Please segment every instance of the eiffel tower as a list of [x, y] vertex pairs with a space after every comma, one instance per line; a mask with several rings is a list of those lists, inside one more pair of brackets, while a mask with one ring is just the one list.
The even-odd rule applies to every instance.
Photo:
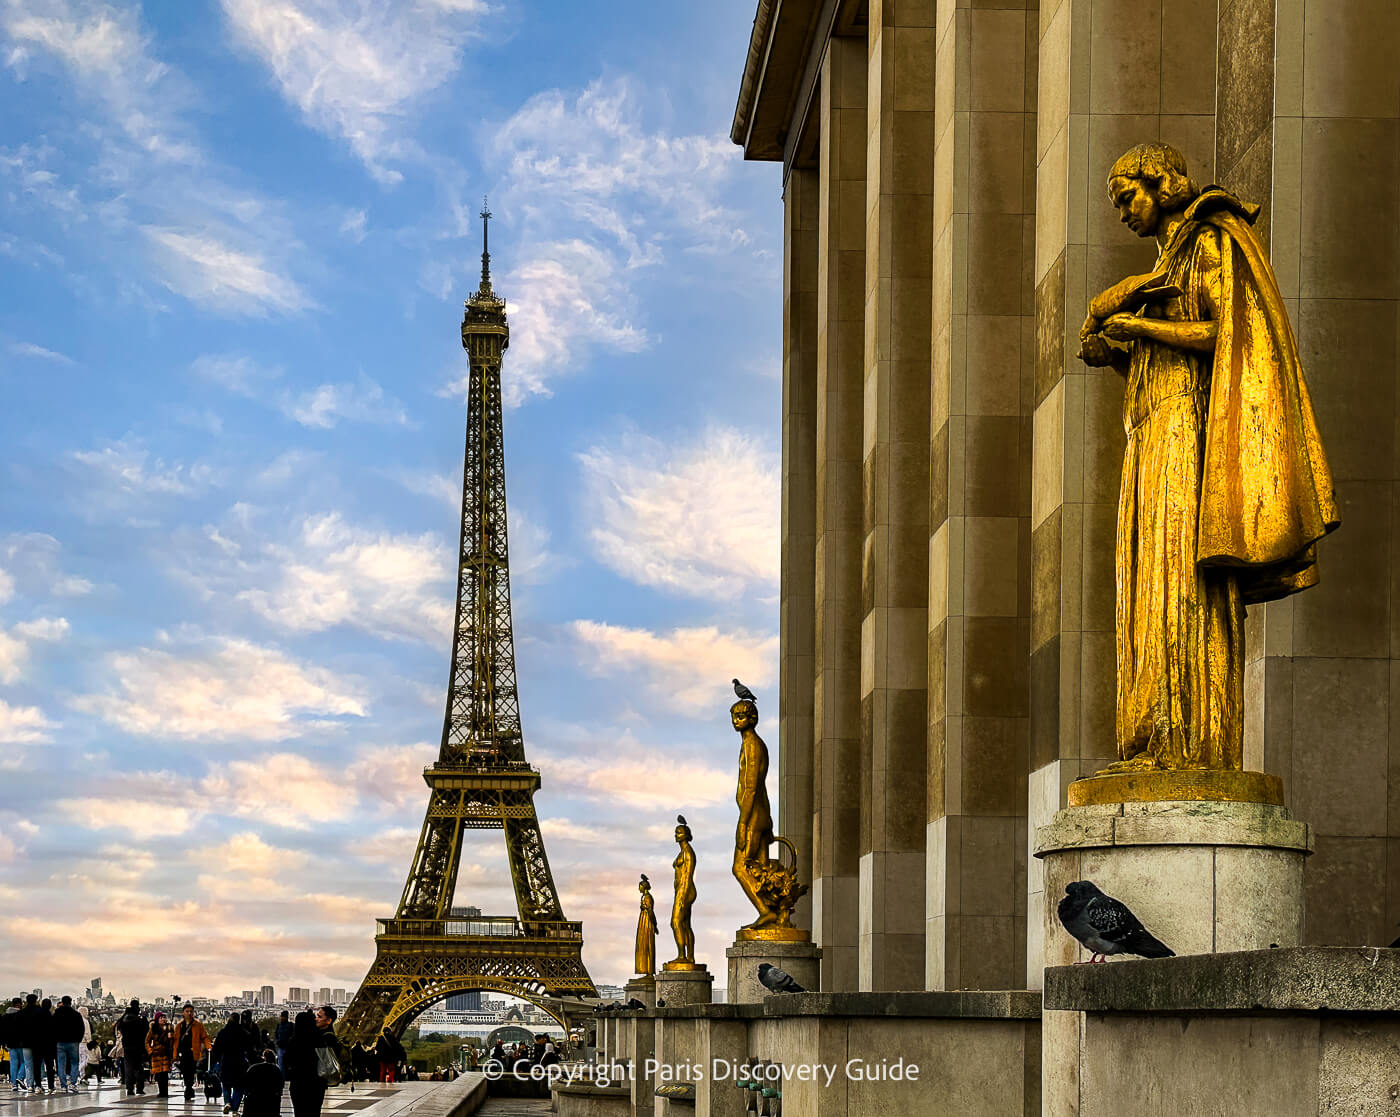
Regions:
[[[491, 212], [483, 207], [483, 246], [480, 288], [466, 301], [461, 340], [471, 360], [454, 641], [446, 712], [438, 761], [423, 774], [431, 793], [424, 823], [396, 916], [377, 921], [376, 957], [343, 1019], [340, 1031], [346, 1041], [373, 1043], [384, 1030], [397, 1036], [422, 1011], [453, 993], [491, 989], [537, 1002], [544, 995], [597, 995], [582, 959], [582, 923], [565, 920], [546, 855], [533, 798], [542, 780], [526, 760], [519, 713], [511, 616], [501, 388], [501, 360], [509, 338], [504, 301], [492, 291], [487, 237]], [[503, 828], [518, 910], [518, 916], [480, 916], [476, 910], [452, 907], [465, 831]]]

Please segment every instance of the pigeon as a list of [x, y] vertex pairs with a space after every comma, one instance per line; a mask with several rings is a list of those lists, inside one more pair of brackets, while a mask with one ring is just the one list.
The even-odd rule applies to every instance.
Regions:
[[1089, 881], [1077, 881], [1066, 885], [1066, 895], [1058, 904], [1058, 916], [1063, 926], [1085, 948], [1092, 952], [1091, 962], [1102, 962], [1109, 954], [1131, 954], [1150, 958], [1173, 957], [1175, 952], [1149, 933], [1135, 915], [1121, 902], [1105, 894]]
[[634, 1010], [643, 1009], [647, 1007], [644, 1002], [637, 998], [630, 998], [624, 1007], [629, 1010]]
[[757, 703], [756, 695], [735, 677], [732, 681], [735, 694], [740, 699]]
[[656, 1006], [654, 1007], [661, 1008], [666, 1007], [666, 1002], [664, 998], [658, 998], [656, 1001]]
[[761, 963], [758, 967], [758, 980], [766, 988], [775, 993], [803, 993], [808, 991], [796, 982], [788, 973], [776, 966], [766, 963]]

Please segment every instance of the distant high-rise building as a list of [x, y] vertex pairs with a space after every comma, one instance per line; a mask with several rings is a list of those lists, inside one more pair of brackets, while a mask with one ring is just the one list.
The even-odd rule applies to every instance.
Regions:
[[446, 1009], [453, 1011], [482, 1011], [482, 994], [480, 990], [473, 990], [451, 995], [446, 1000]]
[[322, 1004], [327, 1004], [331, 1002], [331, 989], [328, 987], [321, 987], [317, 992], [316, 1000]]
[[103, 986], [101, 977], [94, 977], [90, 982], [87, 996], [89, 1000], [96, 1001], [101, 1001], [103, 997]]
[[241, 999], [247, 1003], [256, 1003], [256, 992], [252, 990], [242, 990]]
[[312, 998], [312, 990], [308, 987], [290, 987], [288, 997], [289, 1002], [302, 1003], [309, 1003]]
[[332, 989], [331, 1003], [338, 1005], [348, 1003], [347, 991], [342, 988]]
[[273, 985], [263, 985], [260, 990], [259, 1003], [265, 1006], [269, 1006], [275, 1003], [275, 994]]

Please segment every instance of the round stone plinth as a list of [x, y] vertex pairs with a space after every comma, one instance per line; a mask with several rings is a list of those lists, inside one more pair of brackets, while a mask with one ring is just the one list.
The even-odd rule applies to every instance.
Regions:
[[665, 1007], [678, 1007], [691, 1004], [707, 1004], [712, 1002], [713, 977], [701, 963], [693, 969], [675, 970], [664, 968], [657, 973], [654, 989], [655, 998], [654, 1007], [664, 1007], [658, 1002], [665, 1001]]
[[783, 970], [805, 989], [814, 992], [819, 990], [821, 948], [812, 942], [789, 942], [765, 940], [747, 940], [741, 937], [726, 952], [728, 963], [728, 982], [727, 999], [729, 1003], [757, 1003], [774, 994], [758, 981], [758, 967], [765, 962]]
[[1067, 790], [1068, 807], [1135, 802], [1220, 801], [1267, 804], [1280, 807], [1284, 805], [1282, 780], [1277, 776], [1261, 772], [1206, 770], [1172, 770], [1151, 769], [1138, 772], [1128, 772], [1086, 777], [1071, 782]]
[[1035, 855], [1044, 861], [1043, 964], [1051, 967], [1086, 960], [1089, 956], [1061, 926], [1056, 912], [1068, 883], [1086, 879], [1130, 908], [1150, 932], [1180, 955], [1298, 946], [1303, 930], [1303, 864], [1312, 847], [1311, 829], [1280, 806], [1265, 803], [1191, 800], [1097, 804], [1065, 808], [1036, 832]]

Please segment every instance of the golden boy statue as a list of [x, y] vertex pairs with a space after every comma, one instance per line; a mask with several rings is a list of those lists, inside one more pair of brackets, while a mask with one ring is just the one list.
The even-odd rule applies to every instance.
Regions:
[[[758, 714], [754, 700], [742, 699], [730, 706], [731, 724], [741, 737], [736, 798], [739, 814], [736, 830], [733, 874], [758, 913], [758, 917], [738, 933], [740, 938], [757, 939], [806, 940], [807, 934], [792, 926], [791, 909], [808, 889], [798, 882], [795, 868], [796, 854], [789, 840], [774, 834], [771, 806], [766, 788], [769, 759], [767, 746], [757, 732]], [[769, 855], [769, 849], [776, 842], [786, 845], [792, 854], [794, 866], [785, 866]]]
[[1134, 234], [1156, 238], [1160, 253], [1153, 273], [1124, 280], [1092, 299], [1083, 329], [1081, 359], [1091, 366], [1111, 366], [1126, 377], [1124, 420], [1127, 437], [1119, 503], [1116, 558], [1117, 704], [1116, 732], [1119, 760], [1101, 773], [1162, 769], [1242, 769], [1245, 606], [1295, 593], [1317, 582], [1314, 543], [1339, 525], [1339, 513], [1294, 337], [1272, 269], [1251, 227], [1260, 210], [1214, 185], [1198, 191], [1178, 150], [1152, 142], [1135, 147], [1116, 161], [1108, 179], [1109, 198]]
[[675, 837], [680, 849], [673, 863], [674, 875], [674, 895], [671, 925], [678, 950], [677, 957], [663, 966], [667, 970], [693, 970], [699, 968], [695, 961], [695, 938], [691, 922], [691, 912], [697, 893], [694, 882], [696, 858], [692, 844], [692, 833], [683, 816], [678, 815]]

